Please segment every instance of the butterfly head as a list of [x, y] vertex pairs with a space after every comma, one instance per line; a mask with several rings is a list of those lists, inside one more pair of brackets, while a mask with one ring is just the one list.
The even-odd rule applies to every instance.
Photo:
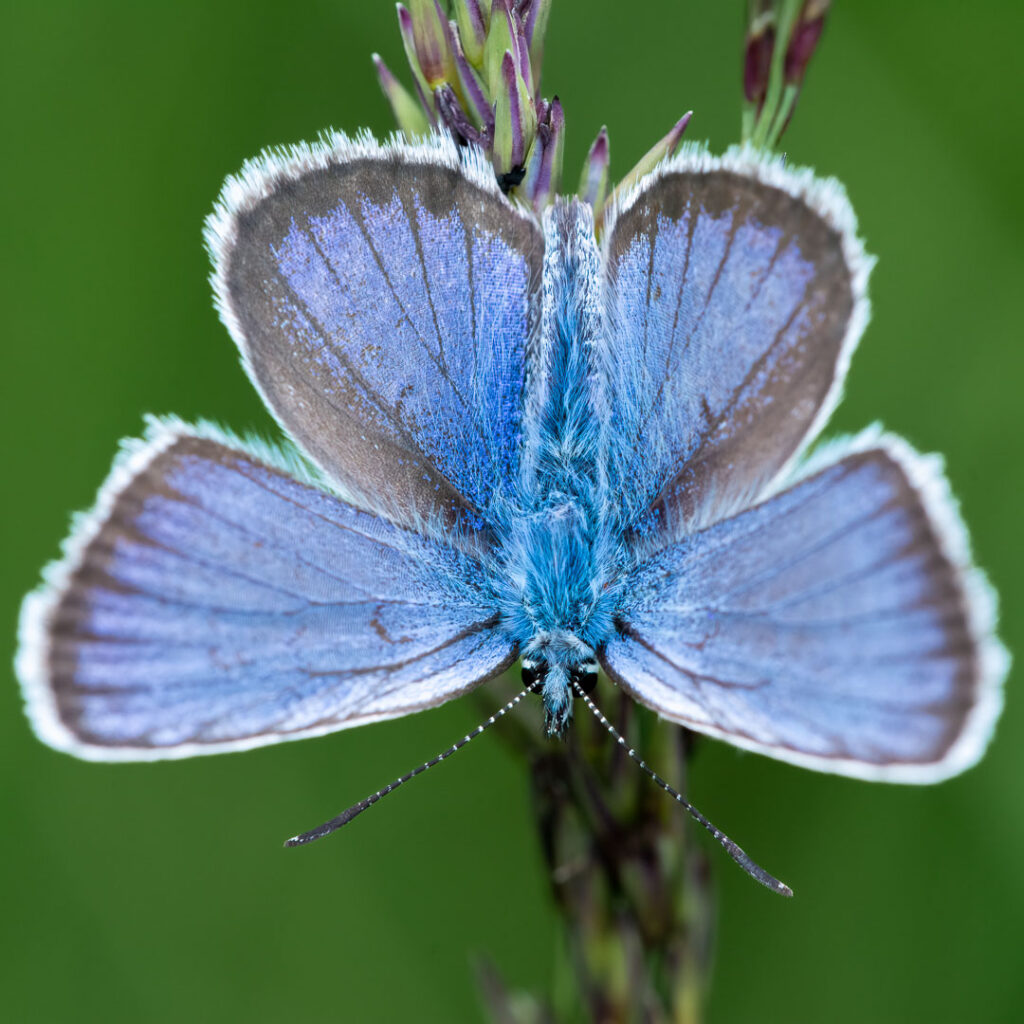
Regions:
[[531, 688], [540, 694], [544, 703], [546, 733], [550, 736], [563, 736], [572, 718], [573, 699], [577, 687], [588, 695], [596, 688], [598, 674], [598, 664], [593, 651], [588, 648], [585, 652], [581, 651], [575, 652], [575, 657], [565, 658], [560, 651], [550, 659], [543, 654], [525, 654], [522, 660], [522, 679], [524, 687]]

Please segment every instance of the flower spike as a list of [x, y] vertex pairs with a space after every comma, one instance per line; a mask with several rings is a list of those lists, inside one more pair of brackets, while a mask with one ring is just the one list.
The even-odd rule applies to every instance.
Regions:
[[[561, 184], [565, 134], [565, 113], [557, 97], [549, 101], [539, 94], [544, 38], [550, 16], [551, 0], [407, 0], [397, 5], [400, 33], [413, 78], [413, 91], [405, 90], [377, 55], [374, 59], [380, 83], [402, 132], [411, 138], [439, 125], [460, 145], [476, 146], [489, 157], [499, 184], [507, 194], [540, 212], [557, 197]], [[608, 132], [603, 127], [585, 159], [577, 194], [594, 208], [597, 226], [610, 193]], [[688, 113], [636, 166], [618, 187], [621, 193], [676, 148], [690, 118]], [[794, 73], [801, 72], [814, 27], [811, 13], [819, 12], [828, 0], [808, 0], [808, 27], [795, 43], [790, 62]], [[801, 4], [804, 0], [755, 0], [771, 15], [775, 3]]]
[[745, 101], [742, 118], [742, 140], [764, 149], [775, 149], [793, 114], [809, 61], [819, 42], [831, 0], [749, 0], [743, 79]]

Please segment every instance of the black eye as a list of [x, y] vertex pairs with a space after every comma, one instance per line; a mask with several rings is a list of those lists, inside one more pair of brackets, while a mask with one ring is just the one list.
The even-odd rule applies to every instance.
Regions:
[[525, 688], [532, 688], [543, 681], [546, 673], [546, 669], [543, 663], [539, 661], [524, 659], [522, 663], [522, 683]]
[[596, 661], [590, 660], [572, 668], [570, 672], [570, 681], [581, 689], [583, 693], [588, 695], [593, 692], [596, 687], [598, 678], [598, 665]]

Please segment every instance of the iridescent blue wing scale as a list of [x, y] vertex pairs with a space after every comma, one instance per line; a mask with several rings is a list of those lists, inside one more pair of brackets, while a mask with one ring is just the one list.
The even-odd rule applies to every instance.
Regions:
[[104, 760], [168, 758], [237, 749], [322, 733], [433, 706], [500, 672], [515, 657], [511, 643], [500, 635], [481, 569], [471, 557], [362, 511], [274, 466], [274, 456], [173, 424], [156, 425], [148, 442], [132, 444], [116, 465], [94, 511], [81, 520], [68, 545], [64, 562], [49, 570], [48, 585], [25, 601], [18, 667], [35, 727], [45, 741], [83, 757]]
[[489, 162], [438, 137], [426, 145], [379, 144], [336, 136], [319, 146], [263, 156], [228, 182], [206, 232], [215, 264], [214, 283], [222, 315], [241, 351], [246, 368], [284, 429], [353, 503], [420, 530], [485, 530], [492, 505], [517, 479], [527, 358], [538, 326], [543, 240], [536, 220], [502, 196]]
[[856, 237], [854, 217], [841, 186], [752, 151], [735, 149], [719, 159], [692, 146], [639, 183], [611, 215], [604, 242], [603, 288], [606, 325], [603, 361], [607, 473], [631, 561], [615, 631], [600, 657], [608, 673], [639, 700], [670, 719], [755, 751], [817, 769], [871, 778], [927, 783], [959, 771], [980, 757], [998, 712], [1007, 659], [994, 634], [994, 602], [982, 576], [972, 567], [964, 532], [940, 468], [893, 438], [864, 438], [814, 471], [794, 468], [838, 400], [849, 356], [867, 320], [866, 280], [871, 265]]
[[870, 265], [854, 235], [855, 219], [840, 185], [741, 149], [716, 159], [700, 148], [691, 147], [642, 181], [611, 215], [604, 245], [603, 289], [606, 318], [607, 447], [612, 491], [626, 496], [622, 517], [626, 528], [664, 543], [707, 525], [755, 502], [819, 429], [838, 398], [849, 355], [867, 321], [866, 280]]
[[808, 767], [866, 778], [928, 783], [963, 770], [982, 754], [1001, 704], [1000, 684], [1006, 669], [1005, 653], [993, 637], [994, 607], [985, 581], [971, 566], [965, 535], [936, 459], [920, 458], [901, 441], [875, 434], [845, 448], [846, 454], [760, 504], [660, 551], [634, 572], [624, 588], [632, 599], [622, 611], [618, 635], [602, 653], [605, 670], [637, 699], [672, 720], [746, 748]]

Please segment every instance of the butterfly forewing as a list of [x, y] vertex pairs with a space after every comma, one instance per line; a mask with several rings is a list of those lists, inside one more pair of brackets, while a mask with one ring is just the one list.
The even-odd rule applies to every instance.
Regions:
[[490, 167], [475, 153], [461, 160], [452, 143], [437, 139], [427, 146], [357, 144], [340, 137], [321, 147], [257, 161], [228, 183], [208, 228], [220, 307], [255, 382], [289, 435], [362, 507], [383, 512], [404, 525], [483, 528], [495, 496], [508, 492], [517, 476], [527, 353], [537, 328], [543, 243], [537, 222], [503, 198]]
[[510, 642], [498, 635], [479, 567], [471, 558], [361, 511], [235, 447], [162, 425], [148, 442], [122, 461], [101, 494], [97, 509], [78, 526], [64, 564], [51, 571], [50, 586], [25, 602], [19, 667], [38, 732], [55, 746], [95, 759], [149, 759], [237, 749], [325, 732], [434, 706], [502, 670], [513, 658]]
[[984, 581], [971, 567], [965, 539], [939, 468], [894, 439], [874, 440], [761, 504], [661, 551], [634, 573], [627, 586], [632, 602], [623, 609], [619, 634], [604, 650], [604, 667], [636, 698], [674, 721], [768, 755], [817, 769], [871, 778], [925, 783], [958, 772], [981, 756], [1000, 706], [999, 683], [1005, 670], [1004, 653], [992, 637], [992, 611]]
[[855, 220], [840, 186], [784, 169], [779, 162], [738, 150], [719, 160], [693, 148], [640, 183], [615, 216], [605, 240], [604, 292], [607, 327], [606, 373], [609, 459], [613, 486], [626, 496], [623, 517], [628, 528], [664, 543], [752, 504], [820, 426], [837, 398], [848, 357], [867, 319], [865, 288], [869, 265], [854, 235]]

